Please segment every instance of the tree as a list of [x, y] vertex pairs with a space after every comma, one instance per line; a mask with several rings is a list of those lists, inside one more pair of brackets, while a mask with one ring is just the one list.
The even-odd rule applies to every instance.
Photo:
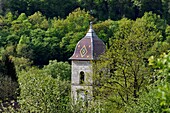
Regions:
[[17, 81], [12, 80], [12, 78], [7, 75], [2, 75], [1, 73], [0, 78], [0, 83], [1, 81], [0, 88], [0, 100], [3, 102], [7, 101], [16, 100], [17, 98], [17, 91], [18, 85]]
[[132, 102], [131, 105], [127, 105], [127, 112], [134, 112], [138, 113], [145, 112], [153, 112], [157, 113], [164, 112], [169, 112], [170, 100], [169, 96], [169, 92], [170, 86], [169, 88], [170, 83], [169, 78], [169, 69], [170, 69], [168, 65], [169, 65], [170, 58], [170, 54], [169, 53], [167, 54], [164, 53], [160, 55], [159, 58], [156, 58], [157, 56], [156, 57], [152, 56], [149, 58], [149, 64], [153, 69], [155, 74], [153, 79], [152, 84], [149, 85], [149, 89], [147, 92], [143, 92], [143, 93], [140, 97], [136, 103]]
[[132, 101], [136, 102], [140, 95], [141, 91], [147, 90], [147, 86], [151, 77], [152, 73], [147, 65], [147, 61], [146, 52], [150, 50], [155, 41], [160, 40], [161, 34], [158, 28], [156, 28], [154, 23], [150, 24], [150, 23], [156, 21], [152, 18], [154, 17], [153, 15], [149, 18], [150, 17], [146, 18], [144, 17], [140, 18], [135, 21], [124, 19], [120, 20], [118, 25], [119, 27], [117, 31], [113, 40], [110, 40], [110, 47], [106, 52], [101, 58], [100, 60], [96, 62], [95, 66], [96, 74], [94, 75], [96, 90], [95, 88], [96, 94], [96, 98], [100, 97], [99, 98], [106, 103], [105, 105], [109, 107], [110, 106], [116, 106], [112, 109], [124, 109], [125, 105]]
[[71, 79], [71, 67], [69, 63], [67, 62], [58, 62], [55, 60], [51, 61], [49, 61], [49, 64], [43, 68], [46, 72], [54, 78], [60, 78], [62, 80], [66, 80], [70, 81]]
[[162, 109], [160, 105], [160, 99], [158, 97], [158, 91], [156, 87], [151, 85], [148, 92], [143, 92], [138, 99], [139, 100], [135, 103], [136, 102], [131, 102], [130, 104], [126, 106], [126, 112], [129, 113], [154, 113], [152, 112], [156, 113], [160, 113], [162, 112], [161, 108]]
[[75, 1], [67, 0], [63, 1], [59, 0], [23, 0], [19, 1], [11, 0], [7, 0], [9, 1], [5, 1], [7, 2], [5, 3], [8, 9], [13, 12], [18, 12], [19, 14], [24, 13], [28, 14], [26, 15], [31, 15], [38, 11], [42, 12], [45, 16], [50, 17], [59, 17], [64, 18], [71, 12], [76, 8], [77, 8], [76, 2]]
[[115, 34], [113, 33], [117, 32], [118, 28], [119, 28], [118, 23], [118, 21], [114, 21], [109, 19], [110, 20], [108, 20], [94, 24], [93, 27], [93, 28], [95, 31], [98, 37], [102, 39], [102, 42], [103, 40], [105, 44], [109, 44], [109, 40], [114, 37]]
[[27, 71], [23, 71], [18, 75], [19, 79], [18, 79], [20, 87], [20, 95], [19, 99], [20, 106], [20, 110], [26, 112], [42, 112], [46, 113], [59, 112], [64, 112], [62, 111], [68, 112], [69, 108], [68, 109], [69, 101], [69, 94], [70, 90], [69, 83], [66, 81], [61, 81], [59, 77], [55, 79], [50, 75], [48, 75], [45, 71], [34, 68], [31, 69]]

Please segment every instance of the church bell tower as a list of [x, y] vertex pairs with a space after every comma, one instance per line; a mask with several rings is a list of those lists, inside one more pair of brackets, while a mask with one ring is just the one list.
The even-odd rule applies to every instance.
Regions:
[[92, 23], [90, 23], [90, 28], [84, 38], [81, 39], [76, 45], [74, 53], [70, 58], [72, 64], [71, 85], [71, 94], [73, 101], [82, 100], [86, 101], [90, 101], [92, 99], [93, 93], [93, 86], [92, 88], [93, 82], [93, 71], [92, 62], [98, 59], [99, 55], [103, 54], [105, 51], [105, 45], [102, 40], [98, 38], [92, 27]]

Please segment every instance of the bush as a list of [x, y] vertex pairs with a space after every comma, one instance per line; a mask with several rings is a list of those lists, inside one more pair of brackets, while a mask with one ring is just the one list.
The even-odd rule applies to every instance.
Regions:
[[44, 70], [40, 70], [35, 68], [32, 68], [28, 71], [23, 71], [19, 74], [18, 78], [20, 89], [20, 94], [19, 101], [22, 113], [23, 112], [32, 112], [51, 113], [65, 112], [69, 109], [67, 105], [69, 101], [69, 97], [70, 91], [69, 83], [66, 81], [61, 81], [59, 77], [55, 79], [56, 78], [52, 78], [52, 76], [47, 74]]

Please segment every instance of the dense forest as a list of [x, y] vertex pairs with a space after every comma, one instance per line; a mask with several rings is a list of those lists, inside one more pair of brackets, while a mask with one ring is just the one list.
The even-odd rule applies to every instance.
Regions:
[[[170, 0], [0, 0], [0, 104], [0, 112], [15, 113], [31, 112], [50, 113], [137, 113], [166, 113], [170, 112], [170, 24]], [[89, 106], [83, 106], [81, 102], [78, 104], [71, 103], [70, 92], [71, 65], [69, 59], [73, 53], [76, 45], [79, 40], [84, 37], [89, 27], [89, 21], [93, 21], [93, 27], [96, 33], [106, 44], [106, 51], [95, 64], [94, 85], [94, 99]]]

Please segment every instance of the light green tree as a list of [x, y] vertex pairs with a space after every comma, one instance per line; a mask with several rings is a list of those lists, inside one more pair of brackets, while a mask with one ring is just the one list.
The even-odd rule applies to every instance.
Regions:
[[96, 75], [94, 76], [96, 89], [95, 88], [96, 94], [95, 93], [97, 99], [98, 98], [102, 100], [105, 104], [103, 104], [104, 109], [109, 110], [111, 110], [107, 112], [112, 112], [115, 110], [121, 111], [122, 109], [122, 113], [125, 110], [124, 107], [126, 104], [130, 104], [130, 100], [136, 102], [139, 97], [141, 92], [146, 90], [150, 80], [152, 73], [147, 65], [147, 61], [146, 52], [150, 50], [150, 49], [154, 43], [155, 42], [161, 38], [161, 34], [155, 23], [154, 23], [156, 19], [160, 19], [154, 15], [150, 14], [149, 13], [150, 17], [146, 18], [147, 13], [145, 16], [134, 21], [126, 19], [123, 19], [118, 22], [119, 27], [117, 32], [115, 32], [115, 36], [113, 39], [115, 40], [110, 40], [110, 47], [106, 52], [96, 64], [94, 64], [96, 71]]
[[51, 61], [49, 61], [49, 64], [43, 68], [46, 72], [54, 78], [59, 78], [63, 80], [67, 80], [70, 81], [71, 79], [71, 67], [69, 63], [67, 62], [58, 62], [55, 60]]
[[170, 79], [169, 74], [170, 74], [169, 71], [170, 70], [169, 65], [170, 59], [170, 55], [169, 53], [167, 54], [164, 53], [160, 55], [159, 58], [152, 56], [149, 59], [149, 65], [152, 66], [153, 69], [155, 74], [154, 73], [154, 77], [152, 79], [152, 84], [151, 84], [148, 86], [149, 88], [147, 92], [143, 92], [143, 94], [141, 95], [136, 103], [132, 102], [131, 104], [126, 106], [127, 110], [127, 112], [132, 112], [139, 113], [143, 112], [152, 113], [159, 113], [164, 112], [169, 113], [170, 109], [169, 110], [170, 103], [169, 92], [170, 88], [169, 86], [170, 84], [169, 77]]
[[66, 81], [61, 81], [59, 77], [55, 79], [50, 75], [46, 73], [46, 71], [41, 70], [34, 68], [33, 68], [28, 71], [23, 71], [20, 73], [19, 73], [18, 77], [20, 92], [19, 102], [20, 104], [20, 110], [23, 112], [36, 112], [51, 113], [58, 112], [62, 113], [63, 112], [69, 112], [69, 98], [70, 86], [68, 82]]

